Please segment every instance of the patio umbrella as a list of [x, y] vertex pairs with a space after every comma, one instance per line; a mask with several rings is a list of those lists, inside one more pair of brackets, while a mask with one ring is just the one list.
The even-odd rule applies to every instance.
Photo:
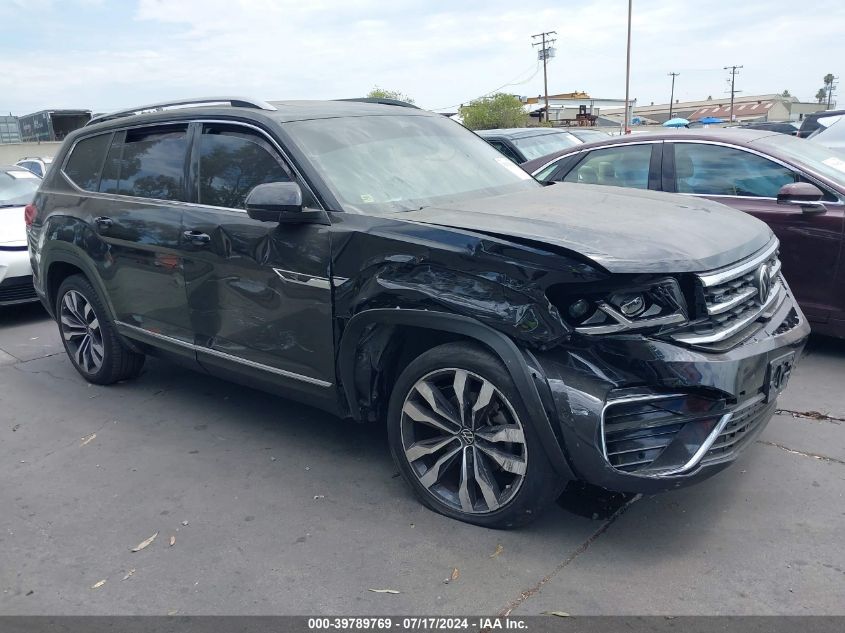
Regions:
[[724, 123], [723, 119], [716, 117], [705, 117], [698, 119], [698, 122], [702, 124], [715, 124]]
[[667, 121], [662, 125], [665, 127], [685, 127], [689, 125], [689, 120], [682, 118], [673, 118]]

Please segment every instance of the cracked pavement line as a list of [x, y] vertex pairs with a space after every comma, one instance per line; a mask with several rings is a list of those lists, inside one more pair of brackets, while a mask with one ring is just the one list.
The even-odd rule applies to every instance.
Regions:
[[830, 422], [838, 425], [841, 422], [845, 422], [845, 418], [837, 417], [829, 415], [816, 411], [797, 411], [786, 409], [776, 409], [774, 414], [789, 415], [794, 418], [806, 419], [820, 421]]
[[793, 449], [779, 443], [762, 440], [757, 440], [757, 443], [778, 448], [789, 453], [822, 461], [837, 463], [845, 465], [845, 461], [836, 458], [814, 453], [805, 452]]
[[619, 518], [636, 502], [642, 498], [643, 494], [637, 494], [615, 512], [577, 548], [569, 554], [569, 556], [556, 566], [552, 571], [526, 590], [522, 591], [519, 596], [507, 604], [496, 616], [501, 617], [507, 617], [527, 600], [539, 592], [545, 584], [552, 580], [555, 576], [590, 548], [592, 544], [607, 531], [614, 522]]

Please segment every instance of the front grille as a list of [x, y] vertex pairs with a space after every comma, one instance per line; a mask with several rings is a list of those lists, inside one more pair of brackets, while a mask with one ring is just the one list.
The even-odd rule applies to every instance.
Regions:
[[701, 462], [706, 463], [715, 461], [729, 454], [737, 451], [754, 436], [754, 431], [767, 421], [773, 412], [776, 404], [775, 400], [767, 403], [761, 399], [759, 401], [733, 415], [727, 425], [717, 437]]
[[682, 467], [691, 457], [689, 446], [701, 446], [716, 425], [723, 412], [724, 401], [690, 394], [671, 394], [644, 396], [622, 397], [610, 402], [606, 407], [603, 419], [604, 442], [606, 458], [613, 467], [624, 472], [641, 474], [665, 472]]
[[17, 303], [37, 299], [31, 275], [24, 277], [15, 277], [4, 280], [0, 285], [0, 304]]
[[[766, 311], [779, 304], [785, 288], [780, 275], [781, 265], [777, 255], [777, 242], [761, 253], [734, 267], [697, 276], [699, 297], [698, 316], [688, 326], [672, 335], [678, 342], [704, 346], [728, 343], [732, 346], [739, 344], [761, 329], [755, 323]], [[768, 292], [761, 291], [761, 286], [768, 287]]]

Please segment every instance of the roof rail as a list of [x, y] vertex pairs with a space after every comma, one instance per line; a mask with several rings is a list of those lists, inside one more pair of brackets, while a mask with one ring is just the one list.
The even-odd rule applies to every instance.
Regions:
[[362, 97], [360, 98], [352, 98], [338, 99], [335, 101], [371, 103], [374, 104], [388, 105], [412, 108], [415, 109], [421, 109], [417, 106], [407, 102], [395, 99], [385, 98], [378, 98]]
[[92, 118], [85, 126], [110, 120], [151, 112], [160, 111], [171, 108], [177, 108], [181, 106], [194, 106], [227, 104], [233, 107], [240, 107], [273, 111], [277, 110], [274, 106], [264, 101], [237, 97], [208, 97], [164, 102], [146, 105], [105, 114]]

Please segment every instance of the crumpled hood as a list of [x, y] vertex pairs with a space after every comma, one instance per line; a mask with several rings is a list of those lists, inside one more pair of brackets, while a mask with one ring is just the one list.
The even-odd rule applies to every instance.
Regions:
[[589, 258], [612, 273], [669, 273], [706, 271], [728, 265], [752, 254], [767, 245], [772, 238], [772, 232], [764, 223], [751, 216], [718, 203], [690, 196], [595, 185], [562, 183], [530, 191], [479, 199], [396, 214], [397, 219], [470, 230], [503, 237], [514, 237], [564, 248]]
[[9, 246], [27, 246], [26, 233], [26, 229], [24, 217], [24, 206], [18, 207], [6, 207], [0, 208], [0, 245]]

